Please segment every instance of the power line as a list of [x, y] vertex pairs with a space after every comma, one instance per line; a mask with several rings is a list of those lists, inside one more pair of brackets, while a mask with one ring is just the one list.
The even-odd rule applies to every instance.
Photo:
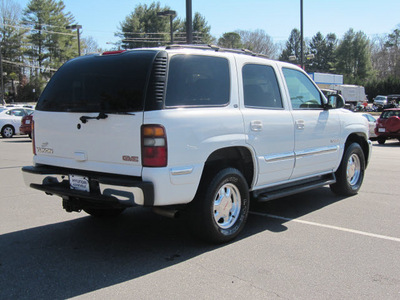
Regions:
[[57, 69], [55, 69], [48, 67], [41, 67], [30, 65], [28, 65], [24, 63], [13, 62], [8, 60], [4, 60], [3, 58], [2, 62], [5, 63], [9, 64], [14, 65], [25, 67], [37, 69], [47, 70], [52, 71], [57, 71]]
[[72, 33], [68, 33], [60, 32], [50, 31], [42, 29], [34, 29], [30, 27], [21, 26], [15, 25], [11, 25], [3, 23], [2, 25], [6, 27], [19, 28], [25, 29], [28, 30], [37, 30], [43, 32], [54, 34], [64, 35], [69, 36], [76, 36], [76, 34]]

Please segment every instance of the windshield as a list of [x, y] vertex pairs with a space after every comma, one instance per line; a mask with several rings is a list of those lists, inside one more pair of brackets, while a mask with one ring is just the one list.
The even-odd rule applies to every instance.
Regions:
[[148, 76], [156, 51], [131, 51], [119, 54], [111, 55], [93, 55], [74, 59], [63, 65], [50, 81], [39, 99], [36, 109], [45, 111], [76, 112], [131, 112], [143, 110], [144, 93]]

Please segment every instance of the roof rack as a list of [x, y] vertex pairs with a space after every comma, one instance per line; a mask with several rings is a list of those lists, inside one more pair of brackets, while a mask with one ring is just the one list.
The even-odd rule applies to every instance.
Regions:
[[231, 53], [242, 54], [258, 57], [269, 59], [266, 55], [253, 52], [251, 50], [245, 49], [233, 49], [220, 47], [216, 45], [208, 44], [174, 44], [166, 46], [166, 49], [192, 49], [209, 50], [217, 52], [227, 52]]

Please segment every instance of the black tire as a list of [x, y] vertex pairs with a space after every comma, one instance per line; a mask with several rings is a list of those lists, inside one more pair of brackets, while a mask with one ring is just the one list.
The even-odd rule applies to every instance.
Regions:
[[386, 140], [386, 138], [378, 137], [377, 140], [378, 144], [382, 145], [385, 144]]
[[235, 238], [242, 230], [246, 222], [249, 209], [249, 192], [247, 183], [241, 172], [233, 168], [226, 168], [217, 173], [208, 180], [206, 179], [202, 180], [199, 189], [195, 198], [189, 206], [189, 217], [187, 220], [193, 233], [204, 240], [215, 243], [220, 243], [227, 242]]
[[335, 184], [330, 185], [331, 190], [336, 194], [344, 196], [351, 196], [357, 194], [362, 184], [364, 176], [365, 168], [365, 159], [364, 154], [362, 149], [358, 143], [352, 143], [346, 148], [340, 165], [338, 169], [335, 174], [337, 180]]
[[125, 209], [126, 208], [116, 209], [106, 209], [90, 208], [87, 208], [83, 209], [85, 212], [94, 217], [105, 218], [110, 218], [119, 216]]
[[2, 137], [5, 138], [11, 138], [15, 133], [14, 128], [10, 125], [6, 125], [2, 128], [1, 133]]

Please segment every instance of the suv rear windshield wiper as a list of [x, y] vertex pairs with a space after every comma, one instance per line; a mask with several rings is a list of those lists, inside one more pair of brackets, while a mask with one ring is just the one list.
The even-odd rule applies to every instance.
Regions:
[[98, 116], [97, 117], [83, 116], [80, 117], [80, 121], [84, 124], [90, 119], [95, 119], [97, 120], [104, 119], [108, 118], [108, 115], [103, 112], [100, 112]]

